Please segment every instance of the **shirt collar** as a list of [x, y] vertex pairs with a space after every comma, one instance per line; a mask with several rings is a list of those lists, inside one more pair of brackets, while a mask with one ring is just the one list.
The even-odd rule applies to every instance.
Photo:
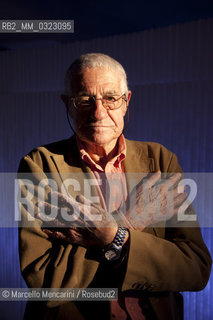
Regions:
[[[110, 163], [112, 165], [116, 168], [121, 168], [121, 164], [124, 159], [125, 159], [126, 155], [126, 144], [125, 139], [123, 133], [118, 139], [117, 144], [118, 148], [117, 149], [117, 153], [106, 165]], [[90, 167], [96, 170], [100, 171], [104, 171], [103, 168], [92, 159], [86, 150], [85, 142], [83, 141], [78, 137], [77, 138], [77, 142], [81, 158], [90, 165]]]

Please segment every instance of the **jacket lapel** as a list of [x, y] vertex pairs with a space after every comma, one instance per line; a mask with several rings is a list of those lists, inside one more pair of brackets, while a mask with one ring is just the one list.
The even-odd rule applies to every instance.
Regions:
[[142, 142], [132, 141], [130, 141], [126, 139], [127, 150], [127, 154], [125, 159], [124, 162], [124, 169], [126, 174], [127, 188], [129, 194], [135, 186], [149, 173], [155, 171], [154, 160], [153, 158], [148, 157], [148, 155]]
[[134, 173], [141, 172], [153, 172], [154, 170], [154, 162], [153, 158], [148, 157], [147, 151], [145, 149], [143, 142], [131, 141], [127, 139], [126, 138], [127, 153], [126, 158], [124, 161], [125, 172], [136, 172]]
[[81, 194], [86, 195], [90, 194], [91, 197], [97, 197], [98, 195], [97, 188], [92, 182], [95, 178], [90, 168], [80, 157], [75, 137], [73, 137], [67, 141], [71, 142], [67, 144], [66, 149], [62, 154], [52, 154], [51, 158], [55, 165], [58, 176], [60, 178], [60, 182], [67, 195], [71, 195], [75, 199], [77, 195]]
[[[155, 172], [155, 164], [153, 158], [149, 157], [148, 152], [146, 148], [146, 144], [142, 142], [130, 141], [126, 139], [127, 151], [127, 155], [124, 161], [124, 168], [126, 176], [127, 188], [127, 193], [130, 194], [136, 186], [140, 183], [142, 179], [146, 177], [148, 173]], [[163, 238], [164, 236], [164, 230], [162, 227], [165, 224], [163, 222], [161, 228], [153, 227], [147, 227], [142, 231], [156, 235], [157, 234]]]

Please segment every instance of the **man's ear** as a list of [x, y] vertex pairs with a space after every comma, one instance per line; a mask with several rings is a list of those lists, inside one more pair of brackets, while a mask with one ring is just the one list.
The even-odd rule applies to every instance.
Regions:
[[126, 106], [125, 111], [123, 108], [123, 116], [125, 116], [126, 112], [130, 112], [128, 110], [129, 103], [131, 96], [131, 92], [129, 89], [128, 92], [126, 96], [127, 101], [126, 102]]
[[127, 106], [128, 106], [131, 98], [132, 92], [131, 94], [131, 90], [128, 90], [127, 99]]

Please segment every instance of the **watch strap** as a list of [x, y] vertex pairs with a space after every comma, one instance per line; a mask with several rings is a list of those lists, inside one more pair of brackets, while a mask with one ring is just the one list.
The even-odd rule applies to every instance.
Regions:
[[119, 226], [115, 237], [112, 243], [110, 244], [115, 244], [117, 246], [122, 246], [123, 243], [125, 239], [127, 231], [127, 228], [122, 226]]
[[127, 232], [128, 229], [125, 227], [119, 226], [116, 234], [114, 239], [107, 247], [104, 251], [104, 256], [107, 261], [111, 261], [119, 259], [121, 255], [122, 250], [122, 246], [124, 242]]

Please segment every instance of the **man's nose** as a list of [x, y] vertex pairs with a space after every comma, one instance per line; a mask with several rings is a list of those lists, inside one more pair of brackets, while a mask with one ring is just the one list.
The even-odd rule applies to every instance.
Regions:
[[92, 117], [96, 120], [100, 120], [106, 118], [108, 115], [108, 113], [106, 109], [103, 105], [101, 100], [97, 99], [94, 102], [94, 108], [92, 110]]

